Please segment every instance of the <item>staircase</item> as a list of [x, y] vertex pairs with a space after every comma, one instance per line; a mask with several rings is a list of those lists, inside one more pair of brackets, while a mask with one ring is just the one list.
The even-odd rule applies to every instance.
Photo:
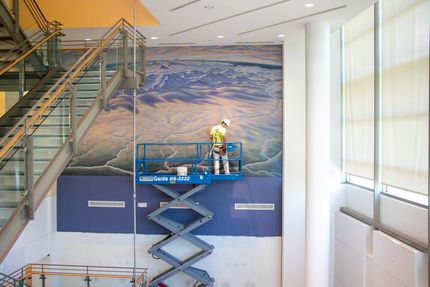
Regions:
[[[0, 262], [1, 262], [26, 224], [34, 217], [34, 213], [51, 187], [77, 150], [78, 143], [105, 106], [107, 101], [118, 88], [138, 88], [144, 79], [143, 61], [144, 37], [138, 32], [136, 40], [139, 57], [135, 59], [140, 69], [133, 73], [130, 62], [130, 52], [131, 44], [134, 40], [133, 28], [126, 20], [122, 19], [109, 29], [96, 45], [89, 49], [67, 70], [60, 65], [61, 61], [55, 56], [50, 60], [49, 52], [44, 62], [50, 70], [41, 77], [32, 69], [24, 73], [28, 78], [30, 89], [29, 91], [21, 86], [22, 71], [17, 73], [12, 71], [14, 67], [2, 74], [0, 69], [0, 86], [6, 90], [21, 90], [20, 100], [0, 119]], [[34, 47], [25, 54], [30, 55], [39, 48]]]
[[[10, 50], [14, 49], [14, 47], [18, 45], [13, 39], [8, 31], [4, 26], [3, 23], [0, 22], [0, 59], [2, 59]], [[16, 54], [15, 57], [13, 58], [16, 58]]]
[[[36, 182], [46, 168], [61, 146], [67, 139], [70, 128], [69, 116], [70, 106], [70, 100], [68, 98], [57, 101], [56, 106], [47, 116], [43, 116], [35, 125], [36, 130], [33, 134], [33, 182]], [[15, 209], [25, 196], [25, 182], [24, 178], [25, 160], [22, 150], [17, 149], [17, 153], [15, 154], [7, 161], [0, 163], [0, 197], [0, 229], [4, 225], [14, 209]], [[17, 123], [22, 118], [35, 107], [40, 107], [40, 99], [49, 89], [53, 85], [66, 73], [64, 72], [55, 72], [43, 83], [36, 89], [29, 93], [0, 119], [0, 137], [6, 135]], [[100, 73], [97, 71], [88, 71], [78, 88], [76, 103], [77, 120], [79, 121], [95, 100], [98, 94], [100, 86]], [[106, 71], [106, 78], [108, 82], [112, 78], [114, 71]], [[13, 133], [8, 136], [13, 137]], [[29, 118], [32, 117], [30, 113]]]

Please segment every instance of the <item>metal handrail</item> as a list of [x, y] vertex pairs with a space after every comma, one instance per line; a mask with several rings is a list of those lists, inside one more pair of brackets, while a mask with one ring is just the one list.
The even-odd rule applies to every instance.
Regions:
[[43, 39], [43, 40], [39, 42], [35, 45], [29, 50], [23, 54], [21, 55], [12, 62], [0, 70], [0, 76], [7, 72], [13, 68], [24, 59], [34, 52], [35, 51], [44, 44], [46, 43], [54, 37], [60, 35], [62, 35], [61, 34], [60, 30], [56, 30], [51, 34]]
[[34, 275], [57, 276], [68, 277], [91, 277], [96, 278], [119, 279], [130, 279], [134, 280], [136, 272], [142, 275], [138, 276], [138, 280], [140, 277], [143, 283], [146, 278], [147, 272], [147, 268], [120, 267], [116, 266], [102, 266], [80, 265], [54, 264], [47, 264], [31, 263], [33, 264], [28, 264], [11, 273], [7, 277], [17, 281], [21, 281]]
[[56, 21], [51, 22], [47, 20], [39, 6], [35, 0], [24, 0], [24, 2], [30, 11], [33, 17], [36, 21], [40, 29], [44, 31], [45, 33], [49, 33], [52, 26], [55, 26]]
[[6, 156], [26, 134], [31, 134], [31, 130], [36, 123], [46, 111], [69, 86], [78, 79], [81, 72], [92, 63], [92, 61], [102, 53], [105, 49], [109, 48], [112, 43], [111, 42], [119, 33], [126, 32], [127, 26], [132, 26], [124, 19], [119, 19], [103, 36], [99, 42], [98, 46], [90, 48], [40, 99], [0, 140], [0, 146], [4, 146], [0, 150], [0, 162], [3, 161]]
[[[0, 278], [0, 287], [2, 283], [2, 282], [6, 282], [12, 284], [12, 286], [19, 286], [26, 287], [30, 287], [29, 285], [21, 281], [10, 276], [0, 272], [0, 276], [3, 276], [3, 278]], [[12, 281], [12, 283], [9, 282]]]

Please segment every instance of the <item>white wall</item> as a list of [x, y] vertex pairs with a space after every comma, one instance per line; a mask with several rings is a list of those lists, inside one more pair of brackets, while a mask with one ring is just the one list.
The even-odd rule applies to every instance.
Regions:
[[411, 247], [396, 240], [380, 231], [375, 231], [369, 226], [345, 214], [339, 212], [336, 215], [336, 238], [335, 242], [336, 246], [335, 281], [335, 287], [380, 287], [384, 286], [397, 287], [423, 287], [427, 286], [427, 258], [425, 254]]
[[[201, 236], [202, 239], [215, 246], [214, 253], [194, 266], [206, 270], [216, 279], [214, 287], [259, 286], [280, 286], [280, 278], [281, 268], [278, 263], [281, 259], [280, 247], [281, 237], [245, 237], [213, 236]], [[58, 232], [55, 238], [55, 247], [50, 257], [51, 261], [57, 264], [81, 264], [111, 266], [133, 266], [133, 234], [106, 234]], [[148, 235], [137, 235], [137, 267], [148, 267], [149, 276], [154, 276], [170, 267], [161, 260], [155, 260], [147, 252], [151, 245], [161, 240], [164, 236]], [[190, 244], [184, 241], [175, 241], [168, 245], [165, 250], [173, 254], [180, 259], [193, 255], [194, 250]], [[173, 287], [192, 286], [196, 282], [184, 274], [179, 274], [166, 282]]]
[[54, 244], [56, 228], [56, 186], [54, 186], [42, 202], [35, 214], [35, 219], [29, 222], [9, 253], [3, 261], [0, 270], [4, 273], [8, 274], [20, 268], [29, 263], [36, 262], [46, 257], [52, 252]]
[[[0, 267], [0, 272], [8, 274], [29, 263], [77, 264], [82, 265], [115, 266], [133, 267], [133, 234], [104, 234], [88, 233], [56, 232], [56, 187], [54, 187], [39, 207], [35, 215], [35, 219], [28, 224], [21, 235]], [[215, 246], [214, 253], [194, 266], [207, 270], [216, 281], [214, 286], [224, 287], [247, 286], [281, 286], [281, 237], [252, 237], [202, 236], [201, 238]], [[137, 266], [149, 268], [149, 275], [153, 276], [167, 269], [168, 265], [161, 261], [153, 259], [147, 251], [153, 244], [161, 240], [164, 236], [146, 235], [137, 235]], [[195, 250], [190, 244], [184, 241], [179, 240], [168, 245], [166, 250], [183, 259], [187, 256], [191, 256]], [[83, 283], [82, 278], [69, 279], [65, 282], [63, 278], [51, 278], [47, 280], [47, 286], [75, 286]], [[167, 283], [173, 287], [191, 286], [196, 282], [185, 275], [179, 274]], [[114, 286], [129, 286], [129, 282], [123, 280], [111, 281], [95, 280], [91, 285], [105, 287]], [[39, 279], [36, 284], [40, 285]]]
[[[426, 245], [428, 236], [427, 229], [427, 209], [385, 196], [381, 196], [381, 223]], [[370, 218], [373, 218], [373, 192], [354, 186], [348, 185], [346, 188], [346, 197], [345, 206]]]

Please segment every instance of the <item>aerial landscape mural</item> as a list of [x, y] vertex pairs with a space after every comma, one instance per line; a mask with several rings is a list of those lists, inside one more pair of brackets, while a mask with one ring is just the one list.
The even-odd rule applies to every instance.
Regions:
[[[282, 176], [282, 51], [281, 46], [229, 46], [148, 48], [146, 54], [147, 61], [146, 68], [147, 74], [145, 84], [137, 91], [136, 106], [136, 143], [204, 142], [209, 140], [208, 135], [210, 129], [224, 118], [230, 119], [232, 123], [227, 135], [228, 141], [238, 141], [243, 143], [243, 171], [245, 176]], [[109, 101], [106, 108], [99, 116], [79, 146], [78, 153], [63, 173], [79, 175], [131, 175], [133, 162], [133, 90], [119, 90]]]

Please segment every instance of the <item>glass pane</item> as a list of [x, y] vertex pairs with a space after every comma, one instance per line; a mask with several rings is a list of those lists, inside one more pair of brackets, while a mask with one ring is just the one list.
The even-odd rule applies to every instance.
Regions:
[[81, 119], [86, 112], [91, 106], [100, 92], [101, 83], [100, 66], [100, 61], [95, 61], [92, 65], [85, 70], [80, 76], [80, 78], [75, 85], [77, 92], [77, 107], [78, 119]]
[[344, 26], [344, 68], [345, 80], [344, 84], [345, 106], [345, 170], [347, 173], [370, 179], [374, 177], [373, 173], [374, 153], [373, 149], [374, 135], [374, 29], [374, 7], [372, 6]]
[[12, 149], [10, 153], [5, 156], [4, 160], [0, 162], [0, 206], [3, 208], [0, 208], [0, 229], [2, 228], [12, 214], [16, 207], [24, 197], [25, 193], [25, 182], [24, 175], [25, 171], [24, 152], [23, 143], [19, 142], [16, 148]]
[[[49, 42], [42, 45], [25, 58], [23, 59], [12, 67], [6, 72], [0, 76], [0, 114], [3, 115], [30, 91], [34, 89], [41, 79], [46, 76], [49, 71], [50, 62], [49, 61], [48, 56], [55, 55], [56, 46]], [[5, 64], [4, 66], [0, 66], [0, 68], [6, 68]]]
[[55, 102], [53, 107], [48, 114], [42, 117], [38, 124], [37, 128], [33, 134], [34, 158], [34, 182], [38, 181], [37, 180], [49, 164], [52, 159], [67, 139], [69, 135], [70, 125], [70, 108], [68, 99], [69, 95], [68, 93], [63, 93], [57, 101]]
[[382, 9], [381, 38], [382, 60], [381, 88], [382, 98], [382, 182], [387, 185], [427, 195], [428, 185], [428, 145], [429, 71], [429, 35], [430, 13], [430, 1], [420, 0], [385, 0], [381, 2]]
[[66, 71], [74, 65], [88, 50], [91, 46], [97, 45], [97, 41], [91, 40], [71, 40], [61, 41], [61, 58], [60, 56], [61, 65]]
[[106, 54], [106, 58], [107, 62], [106, 67], [107, 67], [107, 71], [117, 71], [120, 64], [121, 57], [121, 53], [122, 49], [121, 48], [122, 42], [122, 38], [120, 34], [116, 36], [112, 43], [112, 45], [107, 49]]
[[52, 276], [47, 276], [44, 286], [42, 281], [38, 275], [34, 275], [32, 280], [33, 284], [32, 286], [35, 287], [54, 287], [58, 286], [67, 287], [82, 287], [87, 286], [87, 282], [84, 281], [84, 277], [72, 277]]

